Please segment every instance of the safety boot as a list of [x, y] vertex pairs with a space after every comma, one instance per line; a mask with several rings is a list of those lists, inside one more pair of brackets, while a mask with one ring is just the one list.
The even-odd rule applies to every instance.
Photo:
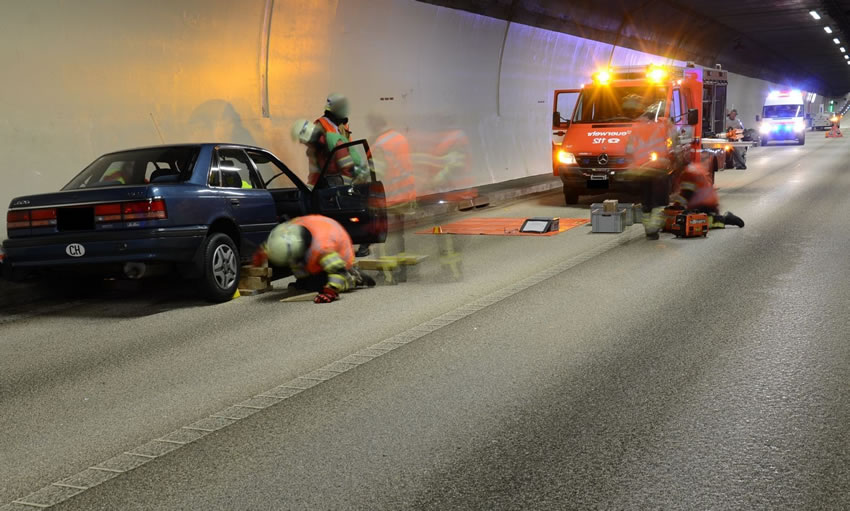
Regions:
[[659, 240], [659, 233], [664, 223], [664, 213], [665, 207], [657, 207], [652, 209], [648, 215], [644, 215], [642, 221], [645, 230], [646, 238], [649, 240]]
[[350, 272], [354, 278], [355, 283], [356, 287], [373, 287], [376, 285], [376, 281], [370, 276], [362, 272], [356, 268], [351, 268]]
[[728, 211], [724, 215], [724, 223], [727, 225], [734, 225], [740, 227], [738, 228], [743, 228], [745, 224], [743, 220], [739, 217]]

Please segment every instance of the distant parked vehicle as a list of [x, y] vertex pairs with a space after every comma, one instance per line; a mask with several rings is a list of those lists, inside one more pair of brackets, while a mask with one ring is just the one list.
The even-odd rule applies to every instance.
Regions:
[[811, 120], [811, 125], [812, 131], [825, 130], [829, 129], [831, 127], [832, 123], [830, 119], [830, 114], [824, 113], [818, 113], [812, 115]]
[[59, 270], [136, 278], [161, 268], [176, 267], [183, 276], [198, 279], [199, 288], [210, 301], [228, 301], [236, 291], [242, 266], [279, 222], [314, 212], [336, 219], [346, 228], [355, 243], [381, 243], [386, 238], [386, 216], [383, 185], [375, 177], [366, 141], [355, 141], [335, 148], [359, 153], [370, 168], [371, 182], [349, 185], [323, 172], [316, 187], [310, 188], [269, 151], [256, 147], [232, 144], [197, 144], [158, 146], [110, 153], [96, 159], [59, 192], [13, 198], [7, 216], [8, 239], [1, 245], [5, 253], [4, 272], [12, 276]]

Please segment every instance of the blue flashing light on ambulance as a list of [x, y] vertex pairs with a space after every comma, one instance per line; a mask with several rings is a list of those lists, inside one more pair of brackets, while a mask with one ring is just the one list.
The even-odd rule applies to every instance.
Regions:
[[781, 90], [770, 92], [764, 103], [763, 113], [760, 127], [761, 145], [765, 146], [772, 141], [794, 141], [799, 145], [805, 145], [805, 133], [807, 126], [802, 92], [798, 90]]

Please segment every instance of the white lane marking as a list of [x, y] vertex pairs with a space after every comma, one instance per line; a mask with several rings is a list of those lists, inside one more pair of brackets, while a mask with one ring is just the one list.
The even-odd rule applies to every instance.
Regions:
[[[207, 418], [223, 418], [235, 421], [216, 430], [220, 431], [262, 410], [291, 398], [313, 387], [443, 328], [577, 266], [616, 247], [627, 243], [644, 235], [642, 226], [636, 224], [623, 233], [592, 249], [462, 306], [406, 330], [318, 369], [208, 416]], [[138, 456], [140, 461], [127, 470], [122, 470], [93, 466], [89, 469], [119, 473], [128, 472], [155, 459], [196, 441], [214, 431], [193, 427], [184, 426], [152, 441], [179, 444], [177, 448], [160, 455], [142, 455], [133, 451], [141, 450], [141, 445], [125, 451], [125, 455]], [[38, 493], [44, 488], [12, 503], [41, 508], [49, 506], [37, 502]], [[183, 442], [165, 437], [179, 436], [188, 432], [197, 433], [196, 437]], [[84, 491], [99, 485], [105, 481], [96, 481], [91, 486], [85, 487]], [[0, 511], [14, 511], [10, 505], [0, 507]], [[250, 413], [235, 415], [234, 408]], [[78, 478], [84, 471], [64, 479]], [[54, 505], [72, 497], [68, 497], [48, 505]], [[314, 374], [322, 374], [324, 378], [315, 378]]]

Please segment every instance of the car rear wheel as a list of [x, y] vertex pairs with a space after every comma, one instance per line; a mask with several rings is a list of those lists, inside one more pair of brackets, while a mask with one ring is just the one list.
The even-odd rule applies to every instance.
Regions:
[[805, 137], [798, 139], [798, 145], [804, 145], [805, 143]]
[[765, 138], [762, 138], [760, 141], [760, 145], [763, 146], [767, 146], [768, 142], [769, 141]]
[[203, 275], [201, 279], [201, 288], [204, 295], [209, 301], [218, 303], [230, 300], [236, 292], [239, 283], [241, 266], [239, 254], [235, 244], [228, 235], [221, 233], [214, 233], [207, 237], [204, 243], [202, 254], [203, 258]]

